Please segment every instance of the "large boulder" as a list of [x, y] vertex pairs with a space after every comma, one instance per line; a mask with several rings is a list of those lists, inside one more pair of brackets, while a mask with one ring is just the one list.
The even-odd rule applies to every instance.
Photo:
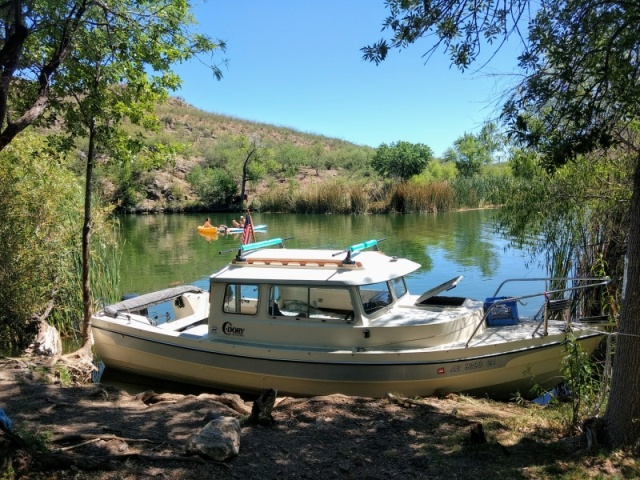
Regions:
[[240, 434], [241, 430], [239, 421], [236, 418], [223, 416], [212, 420], [199, 432], [190, 439], [186, 448], [187, 455], [197, 455], [221, 462], [239, 454], [240, 444]]

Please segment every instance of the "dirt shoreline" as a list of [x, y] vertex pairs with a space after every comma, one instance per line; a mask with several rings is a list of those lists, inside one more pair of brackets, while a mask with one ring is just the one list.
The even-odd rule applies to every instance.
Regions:
[[[61, 385], [47, 360], [25, 358], [9, 359], [0, 359], [0, 406], [13, 421], [14, 432], [24, 438], [45, 440], [49, 450], [77, 460], [77, 466], [45, 472], [31, 472], [21, 478], [38, 479], [91, 479], [104, 480], [127, 479], [227, 479], [352, 478], [384, 479], [442, 478], [472, 479], [485, 478], [572, 478], [576, 472], [584, 479], [596, 475], [625, 478], [629, 472], [639, 475], [638, 461], [619, 452], [606, 456], [585, 453], [579, 438], [562, 439], [558, 427], [541, 415], [542, 409], [455, 395], [438, 399], [432, 398], [397, 401], [336, 395], [311, 398], [278, 398], [273, 413], [275, 425], [242, 426], [240, 454], [222, 465], [183, 455], [187, 440], [207, 423], [206, 416], [215, 413], [244, 419], [252, 406], [235, 395], [185, 395], [160, 392], [132, 395], [114, 387], [98, 384]], [[82, 461], [95, 460], [94, 470], [87, 470]], [[17, 462], [12, 465], [14, 473], [25, 466]]]

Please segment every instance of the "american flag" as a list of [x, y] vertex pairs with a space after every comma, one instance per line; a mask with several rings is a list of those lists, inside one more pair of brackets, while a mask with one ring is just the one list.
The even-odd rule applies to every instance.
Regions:
[[247, 211], [247, 215], [245, 220], [244, 229], [242, 235], [241, 243], [243, 244], [247, 244], [251, 242], [252, 234], [253, 234], [253, 230], [251, 218], [249, 213]]

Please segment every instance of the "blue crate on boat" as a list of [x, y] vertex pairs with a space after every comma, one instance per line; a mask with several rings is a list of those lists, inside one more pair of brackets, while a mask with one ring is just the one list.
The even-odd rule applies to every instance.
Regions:
[[518, 317], [517, 304], [516, 300], [509, 300], [493, 305], [510, 297], [489, 297], [485, 299], [484, 308], [485, 313], [489, 312], [487, 316], [487, 326], [497, 326], [514, 325], [518, 323]]

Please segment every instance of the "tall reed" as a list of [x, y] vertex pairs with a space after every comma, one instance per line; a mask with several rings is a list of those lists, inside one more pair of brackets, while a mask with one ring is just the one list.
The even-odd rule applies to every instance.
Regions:
[[516, 183], [512, 177], [502, 176], [476, 176], [472, 177], [458, 177], [452, 181], [452, 186], [454, 193], [456, 206], [459, 208], [475, 208], [500, 205], [504, 204], [511, 194]]
[[454, 204], [453, 192], [448, 181], [440, 181], [431, 183], [422, 183], [410, 182], [397, 184], [395, 189], [391, 193], [389, 200], [389, 209], [397, 212], [408, 213], [429, 213], [447, 210], [451, 209]]
[[272, 185], [268, 190], [261, 194], [257, 200], [260, 206], [261, 211], [286, 213], [291, 211], [291, 202], [292, 204], [291, 193], [285, 187]]
[[291, 181], [288, 187], [274, 185], [257, 198], [261, 211], [299, 213], [315, 213], [356, 214], [393, 212], [406, 213], [429, 213], [446, 211], [458, 208], [479, 208], [503, 204], [513, 191], [515, 183], [511, 178], [504, 176], [471, 177], [469, 178], [459, 177], [453, 180], [396, 182], [391, 180], [386, 180], [381, 183], [367, 183], [362, 180], [347, 180], [335, 179], [302, 187], [296, 181]]
[[[105, 304], [113, 303], [118, 300], [119, 284], [120, 279], [119, 274], [121, 253], [116, 242], [117, 229], [113, 219], [109, 219], [104, 211], [96, 210], [93, 224], [95, 229], [92, 236], [90, 262], [90, 282], [94, 310]], [[77, 338], [79, 332], [83, 309], [82, 294], [82, 262], [80, 228], [72, 228], [67, 236], [67, 255], [61, 257], [61, 262], [56, 283], [57, 291], [55, 298], [56, 307], [52, 312], [48, 320], [53, 325], [64, 335]], [[66, 215], [68, 222], [68, 226], [79, 225], [80, 219], [76, 213], [70, 212]]]
[[296, 212], [315, 213], [350, 213], [351, 207], [349, 192], [344, 182], [338, 180], [313, 185], [303, 190], [299, 190], [294, 194], [292, 205]]
[[283, 186], [273, 186], [261, 194], [256, 200], [256, 204], [259, 204], [262, 211], [297, 213], [325, 213], [332, 214], [369, 213], [370, 195], [366, 185], [361, 182], [347, 181], [337, 179], [322, 183], [315, 183], [307, 186], [303, 189], [295, 182], [290, 182], [288, 188]]
[[352, 184], [349, 189], [350, 205], [350, 209], [351, 213], [358, 214], [364, 214], [369, 212], [370, 206], [370, 195], [368, 190], [365, 185], [361, 184]]

